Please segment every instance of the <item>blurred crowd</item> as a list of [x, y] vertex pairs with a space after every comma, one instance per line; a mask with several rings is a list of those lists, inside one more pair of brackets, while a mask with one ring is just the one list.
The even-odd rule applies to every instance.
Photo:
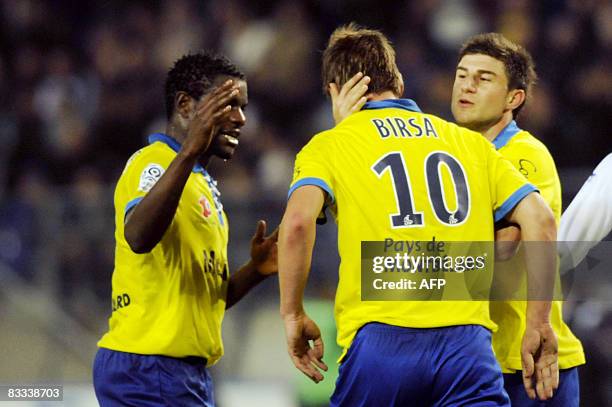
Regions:
[[[313, 134], [332, 125], [330, 110], [320, 82], [320, 56], [328, 36], [337, 25], [351, 21], [382, 30], [393, 40], [406, 86], [405, 96], [415, 99], [423, 110], [451, 119], [449, 103], [458, 47], [469, 35], [496, 30], [525, 46], [534, 55], [540, 80], [520, 119], [520, 126], [530, 130], [548, 146], [559, 167], [593, 167], [612, 147], [608, 132], [612, 100], [612, 3], [604, 0], [510, 0], [499, 2], [480, 0], [432, 0], [379, 2], [368, 0], [265, 0], [261, 1], [231, 0], [100, 1], [76, 2], [65, 0], [2, 0], [0, 8], [0, 259], [33, 284], [54, 282], [53, 289], [60, 300], [77, 315], [89, 306], [108, 309], [114, 247], [112, 198], [114, 185], [128, 157], [146, 143], [146, 135], [165, 128], [163, 84], [166, 72], [177, 58], [190, 51], [209, 48], [227, 54], [247, 75], [249, 90], [247, 121], [237, 155], [231, 163], [215, 162], [210, 171], [219, 180], [226, 207], [235, 207], [239, 218], [232, 230], [232, 239], [247, 240], [258, 209], [265, 208], [277, 224], [291, 176], [294, 155]], [[52, 273], [53, 278], [41, 276], [42, 271]]]

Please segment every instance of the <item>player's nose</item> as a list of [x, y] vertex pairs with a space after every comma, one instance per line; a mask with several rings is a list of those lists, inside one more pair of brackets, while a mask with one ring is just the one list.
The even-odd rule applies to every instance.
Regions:
[[230, 119], [233, 124], [239, 128], [245, 125], [246, 121], [246, 117], [242, 109], [243, 108], [239, 108], [234, 111], [233, 110], [230, 116]]
[[461, 85], [461, 88], [462, 92], [467, 93], [473, 93], [476, 91], [476, 87], [474, 81], [472, 80], [466, 79], [468, 80], [463, 81]]

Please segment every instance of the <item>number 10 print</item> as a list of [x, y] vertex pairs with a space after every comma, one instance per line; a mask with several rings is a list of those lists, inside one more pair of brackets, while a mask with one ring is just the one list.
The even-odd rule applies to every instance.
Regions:
[[[463, 223], [469, 215], [470, 197], [467, 179], [461, 165], [454, 157], [447, 153], [439, 151], [431, 153], [426, 159], [424, 171], [426, 179], [429, 200], [439, 221], [444, 224], [454, 226]], [[400, 152], [391, 152], [382, 157], [371, 167], [380, 179], [387, 169], [390, 170], [396, 201], [399, 208], [399, 213], [390, 215], [392, 228], [420, 227], [424, 226], [424, 218], [423, 213], [415, 209], [409, 174], [403, 156]], [[451, 173], [456, 199], [457, 211], [449, 212], [442, 184], [440, 169], [441, 164], [445, 164]]]

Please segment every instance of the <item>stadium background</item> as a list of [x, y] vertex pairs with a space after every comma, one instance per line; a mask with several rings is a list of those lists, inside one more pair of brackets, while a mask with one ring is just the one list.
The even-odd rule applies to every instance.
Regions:
[[[146, 134], [164, 129], [163, 79], [173, 60], [192, 49], [211, 48], [228, 54], [248, 75], [250, 101], [237, 155], [230, 163], [215, 162], [210, 171], [219, 181], [230, 223], [230, 260], [235, 267], [248, 259], [248, 243], [257, 219], [266, 218], [274, 227], [280, 220], [296, 151], [315, 133], [332, 125], [330, 108], [320, 89], [320, 55], [329, 34], [338, 24], [352, 21], [383, 30], [393, 40], [406, 86], [405, 96], [415, 99], [423, 110], [451, 119], [449, 103], [458, 47], [470, 34], [496, 30], [525, 45], [534, 56], [540, 80], [518, 123], [545, 142], [559, 166], [565, 208], [597, 163], [612, 149], [609, 131], [612, 101], [612, 3], [604, 0], [533, 1], [437, 0], [380, 2], [361, 0], [304, 1], [272, 0], [254, 2], [235, 0], [100, 1], [90, 2], [19, 0], [2, 0], [0, 12], [0, 384], [57, 383], [66, 385], [65, 404], [83, 406], [94, 402], [90, 374], [96, 341], [106, 329], [110, 308], [110, 286], [113, 258], [113, 187], [127, 158], [145, 142]], [[298, 376], [286, 355], [278, 308], [276, 281], [269, 280], [228, 313], [224, 327], [226, 355], [213, 371], [220, 406], [285, 406], [315, 404], [334, 385], [330, 379], [314, 393]], [[586, 346], [588, 365], [581, 370], [584, 406], [612, 406], [612, 306], [609, 301], [583, 301], [566, 305], [572, 327]], [[333, 322], [330, 313], [336, 281], [335, 229], [330, 225], [320, 229], [309, 289], [310, 307], [321, 325], [328, 325], [328, 361], [332, 361]]]

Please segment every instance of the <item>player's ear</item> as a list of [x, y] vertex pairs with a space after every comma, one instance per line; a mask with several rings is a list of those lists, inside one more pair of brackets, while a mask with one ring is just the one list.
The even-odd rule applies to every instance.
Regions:
[[175, 111], [181, 118], [186, 119], [190, 118], [192, 113], [194, 110], [196, 101], [188, 94], [183, 91], [178, 91], [175, 96]]
[[507, 106], [508, 110], [514, 110], [519, 107], [525, 102], [526, 96], [525, 90], [521, 89], [515, 89], [508, 92], [507, 102]]

